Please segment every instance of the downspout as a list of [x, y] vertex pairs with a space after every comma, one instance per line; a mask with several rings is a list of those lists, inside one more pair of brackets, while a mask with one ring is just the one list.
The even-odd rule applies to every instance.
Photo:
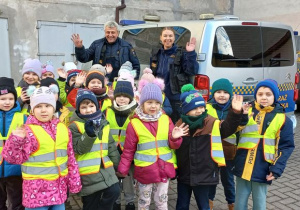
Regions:
[[119, 11], [125, 8], [126, 8], [125, 1], [126, 0], [121, 0], [121, 5], [117, 7], [116, 6], [116, 11], [115, 20], [119, 25]]

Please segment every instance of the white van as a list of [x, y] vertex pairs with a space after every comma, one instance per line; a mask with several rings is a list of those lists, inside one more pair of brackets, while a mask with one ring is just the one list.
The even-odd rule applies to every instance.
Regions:
[[297, 73], [297, 62], [295, 50], [295, 43], [293, 31], [291, 27], [280, 23], [255, 21], [246, 21], [224, 18], [226, 19], [195, 20], [191, 21], [165, 22], [155, 22], [121, 27], [120, 36], [121, 37], [132, 44], [141, 63], [141, 69], [150, 65], [151, 49], [160, 47], [159, 39], [160, 33], [163, 27], [173, 27], [176, 32], [176, 39], [175, 43], [179, 46], [185, 47], [186, 42], [190, 40], [191, 37], [195, 37], [197, 42], [196, 46], [197, 58], [199, 65], [199, 69], [197, 75], [191, 79], [196, 89], [201, 91], [205, 99], [209, 99], [212, 82], [220, 78], [227, 78], [233, 83], [234, 93], [243, 95], [246, 101], [253, 101], [253, 94], [256, 84], [263, 79], [271, 78], [278, 82], [280, 93], [279, 101], [285, 107], [286, 113], [293, 121], [296, 127], [296, 119], [294, 115], [295, 105], [295, 101], [298, 97], [297, 84], [299, 81], [299, 77]]

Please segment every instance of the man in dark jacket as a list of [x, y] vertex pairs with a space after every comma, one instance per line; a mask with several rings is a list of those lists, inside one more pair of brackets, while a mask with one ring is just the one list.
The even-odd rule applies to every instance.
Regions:
[[79, 34], [73, 34], [71, 39], [74, 43], [75, 47], [75, 52], [77, 60], [83, 63], [93, 60], [93, 64], [100, 64], [105, 67], [107, 64], [111, 64], [113, 68], [112, 73], [107, 75], [111, 83], [114, 78], [118, 76], [118, 72], [122, 64], [129, 60], [132, 63], [133, 67], [137, 72], [136, 79], [138, 79], [140, 70], [140, 64], [134, 49], [131, 44], [120, 38], [118, 38], [119, 32], [118, 27], [119, 27], [117, 23], [113, 21], [109, 21], [104, 24], [105, 33], [105, 37], [101, 39], [96, 40], [92, 43], [88, 49], [85, 49], [80, 38]]

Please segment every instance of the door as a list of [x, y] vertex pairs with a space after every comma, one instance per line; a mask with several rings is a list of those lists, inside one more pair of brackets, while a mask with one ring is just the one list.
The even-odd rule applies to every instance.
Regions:
[[10, 55], [9, 47], [8, 28], [8, 23], [7, 19], [1, 18], [0, 19], [0, 38], [1, 42], [0, 53], [0, 59], [1, 67], [0, 76], [3, 77], [11, 77]]

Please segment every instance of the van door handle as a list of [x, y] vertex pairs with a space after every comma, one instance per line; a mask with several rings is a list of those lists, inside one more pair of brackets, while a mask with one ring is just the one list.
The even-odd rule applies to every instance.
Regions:
[[252, 77], [252, 80], [248, 80], [248, 79], [244, 81], [241, 81], [245, 84], [254, 84], [258, 83], [258, 80], [254, 80]]

